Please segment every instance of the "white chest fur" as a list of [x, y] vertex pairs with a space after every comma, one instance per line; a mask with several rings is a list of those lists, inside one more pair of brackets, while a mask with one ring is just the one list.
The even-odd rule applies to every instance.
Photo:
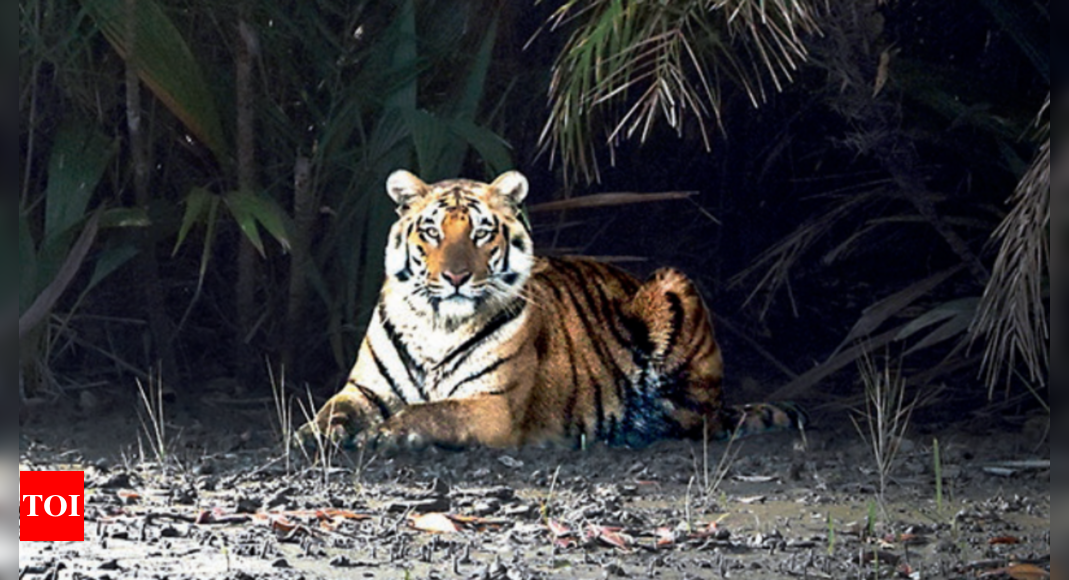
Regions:
[[430, 317], [418, 315], [403, 304], [387, 305], [375, 314], [368, 335], [369, 348], [361, 355], [353, 372], [359, 383], [375, 389], [385, 398], [400, 398], [404, 404], [468, 396], [500, 390], [502, 379], [496, 372], [483, 372], [509, 353], [502, 352], [504, 346], [526, 324], [527, 311], [519, 312], [514, 316], [482, 318], [454, 329], [435, 323]]

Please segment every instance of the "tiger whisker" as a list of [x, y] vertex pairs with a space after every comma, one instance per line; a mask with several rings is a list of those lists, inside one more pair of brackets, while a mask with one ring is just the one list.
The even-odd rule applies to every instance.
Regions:
[[500, 282], [495, 280], [490, 286], [490, 288], [495, 297], [506, 299], [517, 298], [522, 300], [527, 304], [540, 309], [541, 305], [536, 302], [531, 296], [529, 290], [526, 288], [517, 289], [505, 286]]

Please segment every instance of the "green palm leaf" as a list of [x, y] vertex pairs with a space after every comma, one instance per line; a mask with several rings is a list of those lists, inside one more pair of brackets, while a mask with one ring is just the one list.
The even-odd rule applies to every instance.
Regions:
[[261, 255], [265, 255], [265, 249], [258, 228], [262, 227], [288, 252], [291, 246], [286, 224], [287, 219], [283, 210], [274, 200], [248, 191], [239, 190], [226, 195], [225, 199], [228, 209], [249, 241], [254, 245]]
[[82, 0], [83, 5], [114, 49], [126, 60], [134, 66], [140, 78], [153, 93], [187, 128], [192, 134], [210, 148], [220, 162], [226, 159], [228, 149], [214, 98], [197, 61], [181, 33], [160, 6], [151, 0], [140, 0], [128, 2], [121, 0]]
[[[568, 173], [580, 172], [590, 181], [598, 177], [597, 146], [605, 145], [612, 149], [619, 141], [637, 137], [644, 141], [656, 123], [663, 122], [679, 133], [690, 119], [700, 127], [706, 148], [711, 147], [707, 127], [710, 121], [720, 125], [721, 79], [738, 84], [756, 105], [766, 100], [766, 78], [780, 91], [808, 54], [800, 36], [817, 31], [814, 9], [807, 0], [596, 0], [589, 2], [570, 1], [556, 11], [550, 21], [551, 28], [575, 27], [554, 66], [550, 92], [551, 111], [542, 135], [543, 146], [559, 159]], [[604, 138], [593, 137], [603, 122], [607, 125]]]

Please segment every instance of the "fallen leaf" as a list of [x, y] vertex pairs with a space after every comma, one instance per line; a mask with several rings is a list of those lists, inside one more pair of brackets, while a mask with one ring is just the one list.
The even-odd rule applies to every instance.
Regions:
[[705, 527], [690, 534], [690, 538], [695, 539], [702, 539], [715, 538], [721, 535], [721, 532], [718, 521], [711, 522]]
[[907, 546], [918, 546], [927, 545], [930, 541], [927, 537], [920, 535], [907, 533], [898, 535], [898, 542]]
[[282, 516], [272, 516], [268, 518], [270, 526], [273, 531], [280, 532], [286, 534], [292, 533], [299, 525], [294, 523]]
[[570, 549], [579, 547], [579, 543], [575, 533], [568, 527], [554, 520], [550, 519], [547, 523], [547, 527], [553, 537], [553, 542], [556, 547], [563, 549]]
[[345, 520], [342, 518], [329, 518], [327, 519], [323, 519], [319, 521], [319, 527], [323, 530], [329, 532], [336, 532]]
[[656, 547], [668, 547], [673, 546], [676, 542], [676, 535], [670, 528], [664, 527], [656, 529]]
[[497, 528], [505, 525], [510, 522], [506, 519], [496, 518], [489, 518], [477, 516], [454, 515], [450, 514], [446, 516], [455, 523], [466, 528], [472, 528], [481, 531], [490, 528]]
[[372, 518], [372, 516], [364, 514], [358, 514], [347, 510], [331, 509], [317, 510], [315, 513], [316, 518], [321, 520], [336, 519], [359, 521], [367, 520]]
[[547, 527], [551, 533], [556, 538], [572, 537], [574, 534], [571, 529], [555, 520], [551, 519], [547, 521]]
[[570, 549], [577, 548], [579, 545], [578, 541], [574, 538], [570, 537], [563, 538], [555, 538], [553, 544], [561, 549]]
[[122, 490], [116, 492], [116, 496], [123, 501], [124, 504], [128, 505], [139, 502], [142, 496], [138, 493], [133, 491], [128, 491]]
[[201, 510], [196, 517], [194, 523], [197, 525], [205, 525], [214, 523], [216, 519], [217, 510], [213, 509], [214, 510]]
[[1042, 568], [1031, 564], [1017, 564], [1009, 566], [1003, 571], [1014, 580], [1045, 580], [1051, 577], [1049, 572]]
[[412, 528], [422, 531], [432, 533], [456, 533], [460, 531], [459, 525], [446, 515], [441, 513], [429, 513], [411, 516], [409, 524]]
[[1004, 536], [992, 538], [988, 541], [989, 545], [1016, 545], [1021, 543], [1020, 539], [1012, 536]]
[[733, 477], [733, 479], [740, 482], [749, 483], [768, 483], [773, 482], [777, 480], [777, 478], [772, 476], [755, 476], [737, 475]]
[[244, 524], [254, 519], [248, 515], [243, 515], [229, 514], [225, 512], [220, 508], [211, 508], [213, 509], [200, 511], [193, 521], [196, 525], [204, 525], [213, 524], [217, 525], [238, 524]]
[[634, 539], [629, 535], [622, 533], [622, 529], [613, 527], [599, 526], [590, 523], [587, 528], [587, 538], [599, 541], [610, 547], [622, 549], [629, 549], [634, 543]]

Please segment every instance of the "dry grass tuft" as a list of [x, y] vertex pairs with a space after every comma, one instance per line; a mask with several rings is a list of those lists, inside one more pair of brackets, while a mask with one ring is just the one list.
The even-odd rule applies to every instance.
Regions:
[[859, 364], [861, 378], [864, 384], [865, 398], [864, 407], [854, 411], [851, 418], [857, 431], [871, 448], [879, 480], [879, 501], [884, 504], [889, 481], [897, 461], [901, 443], [909, 427], [913, 412], [917, 405], [917, 400], [906, 400], [906, 382], [888, 366], [879, 369], [871, 358], [863, 357]]

